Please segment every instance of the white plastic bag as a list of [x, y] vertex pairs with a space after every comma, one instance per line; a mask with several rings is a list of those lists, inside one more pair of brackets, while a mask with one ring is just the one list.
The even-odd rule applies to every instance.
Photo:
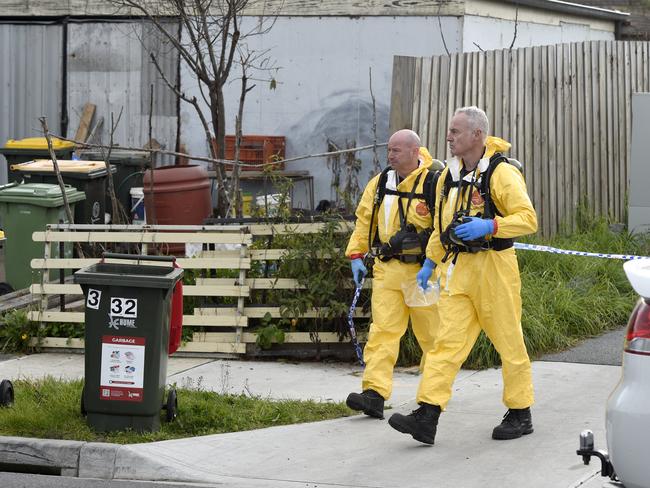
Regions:
[[437, 303], [440, 293], [440, 286], [438, 281], [434, 282], [428, 281], [428, 285], [426, 290], [423, 290], [418, 284], [416, 280], [401, 283], [401, 286], [406, 306], [411, 307], [425, 307]]

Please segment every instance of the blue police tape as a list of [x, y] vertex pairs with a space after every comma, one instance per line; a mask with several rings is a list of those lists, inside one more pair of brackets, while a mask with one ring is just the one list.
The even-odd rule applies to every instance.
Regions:
[[355, 292], [350, 309], [348, 315], [348, 324], [352, 343], [355, 349], [356, 354], [358, 359], [361, 366], [365, 366], [363, 359], [361, 348], [359, 344], [357, 339], [356, 332], [354, 324], [353, 317], [360, 294], [365, 278], [362, 278], [360, 284], [356, 287]]
[[639, 259], [650, 259], [650, 256], [627, 255], [623, 254], [614, 254], [598, 253], [579, 251], [561, 249], [543, 245], [528, 244], [516, 242], [514, 245], [515, 249], [538, 251], [568, 255], [585, 256], [612, 259], [628, 260]]

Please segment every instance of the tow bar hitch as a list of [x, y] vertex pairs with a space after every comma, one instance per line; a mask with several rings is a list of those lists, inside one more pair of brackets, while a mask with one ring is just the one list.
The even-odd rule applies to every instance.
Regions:
[[602, 450], [594, 450], [594, 436], [592, 430], [584, 430], [580, 435], [580, 448], [576, 451], [578, 455], [582, 456], [583, 462], [585, 465], [589, 465], [592, 456], [595, 456], [599, 458], [601, 462], [601, 476], [608, 477], [612, 480], [616, 481], [618, 480], [613, 467], [611, 463], [607, 452]]

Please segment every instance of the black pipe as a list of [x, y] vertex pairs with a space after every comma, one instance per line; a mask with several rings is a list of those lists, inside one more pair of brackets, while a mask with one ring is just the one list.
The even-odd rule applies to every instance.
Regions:
[[68, 137], [67, 131], [69, 120], [68, 116], [67, 101], [67, 56], [68, 48], [67, 50], [68, 38], [68, 24], [69, 18], [65, 16], [62, 21], [62, 77], [61, 100], [61, 110], [60, 129], [61, 133], [64, 137]]

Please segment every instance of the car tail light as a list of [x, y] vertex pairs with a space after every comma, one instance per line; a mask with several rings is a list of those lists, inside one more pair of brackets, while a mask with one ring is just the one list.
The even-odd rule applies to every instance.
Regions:
[[625, 351], [631, 353], [645, 355], [650, 355], [650, 305], [642, 297], [637, 303], [629, 319], [625, 344]]

